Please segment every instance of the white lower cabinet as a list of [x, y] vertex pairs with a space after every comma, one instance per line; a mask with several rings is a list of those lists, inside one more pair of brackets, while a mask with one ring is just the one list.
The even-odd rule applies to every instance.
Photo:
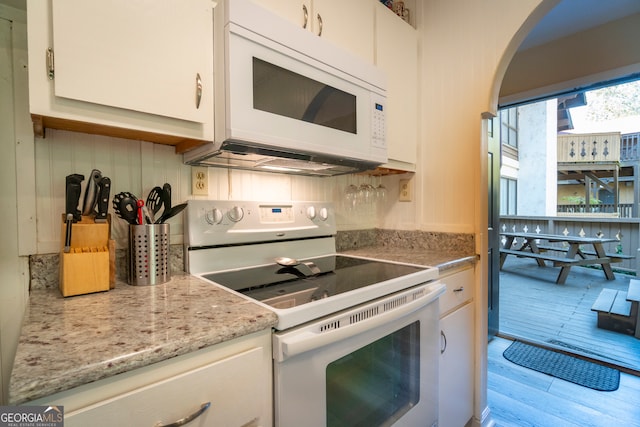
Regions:
[[[191, 427], [219, 426], [240, 427], [266, 427], [272, 425], [272, 387], [270, 330], [248, 340], [242, 338], [189, 355], [123, 374], [41, 400], [49, 403], [65, 406], [65, 427], [140, 426], [156, 427], [185, 424]], [[84, 406], [81, 400], [99, 399], [94, 403]], [[208, 405], [207, 409], [199, 413], [204, 405]], [[125, 392], [118, 392], [123, 388], [130, 388]], [[163, 376], [167, 378], [156, 380], [152, 379]], [[191, 417], [192, 421], [185, 423]], [[171, 375], [166, 377], [168, 371]]]
[[473, 278], [473, 269], [468, 269], [440, 279], [447, 285], [447, 291], [441, 298], [440, 306], [441, 310], [440, 326], [441, 330], [441, 348], [439, 378], [439, 427], [462, 427], [473, 417], [474, 386], [474, 358], [473, 333], [474, 329]]

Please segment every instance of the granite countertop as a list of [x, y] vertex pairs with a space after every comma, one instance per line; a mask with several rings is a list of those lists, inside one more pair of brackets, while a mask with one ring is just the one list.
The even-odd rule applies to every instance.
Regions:
[[32, 290], [20, 337], [10, 382], [8, 405], [16, 405], [177, 356], [274, 326], [278, 322], [275, 313], [216, 286], [188, 274], [174, 274], [170, 282], [154, 286], [131, 286], [119, 282], [115, 289], [106, 292], [63, 298], [57, 288]]
[[[276, 314], [217, 286], [185, 273], [175, 273], [169, 283], [153, 286], [130, 286], [122, 282], [108, 292], [63, 298], [57, 288], [32, 289], [19, 341], [9, 388], [9, 405], [16, 405], [151, 364], [275, 326], [277, 322]], [[450, 245], [448, 251], [402, 246], [373, 245], [368, 247], [339, 251], [345, 254], [436, 267], [443, 274], [450, 270], [474, 265], [477, 258], [467, 247], [462, 250]]]
[[438, 250], [375, 246], [363, 248], [343, 251], [342, 254], [372, 258], [428, 266], [437, 267], [441, 275], [447, 273], [448, 271], [475, 265], [477, 259], [476, 255], [465, 252], [449, 252]]

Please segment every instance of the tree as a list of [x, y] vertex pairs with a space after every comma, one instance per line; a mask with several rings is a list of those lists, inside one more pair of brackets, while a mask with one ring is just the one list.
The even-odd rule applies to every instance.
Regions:
[[615, 86], [611, 86], [596, 90], [587, 92], [586, 96], [588, 108], [586, 118], [592, 121], [604, 121], [627, 116], [640, 115], [640, 80], [631, 82]]

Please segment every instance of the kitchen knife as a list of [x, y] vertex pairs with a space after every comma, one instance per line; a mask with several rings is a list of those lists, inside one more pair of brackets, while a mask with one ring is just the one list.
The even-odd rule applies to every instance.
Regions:
[[102, 178], [102, 174], [100, 170], [94, 169], [92, 171], [86, 186], [83, 205], [82, 212], [83, 215], [89, 215], [94, 213], [94, 209], [96, 204], [99, 189], [98, 185]]
[[64, 250], [65, 254], [70, 252], [70, 247], [72, 234], [72, 230], [73, 214], [69, 213], [66, 216], [66, 230], [65, 243]]
[[109, 177], [102, 177], [98, 184], [99, 188], [97, 200], [97, 213], [95, 218], [95, 222], [107, 222], [107, 216], [109, 200], [110, 193], [111, 181]]
[[71, 174], [66, 177], [65, 195], [66, 209], [65, 214], [73, 214], [73, 222], [81, 221], [81, 212], [78, 208], [79, 201], [81, 190], [81, 183], [84, 179], [84, 176], [79, 174]]

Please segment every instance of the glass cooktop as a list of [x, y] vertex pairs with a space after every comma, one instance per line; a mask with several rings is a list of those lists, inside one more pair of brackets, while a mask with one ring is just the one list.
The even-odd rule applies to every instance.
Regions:
[[[288, 308], [347, 292], [410, 274], [422, 271], [426, 268], [337, 255], [333, 255], [306, 260], [296, 266], [283, 266], [276, 264], [245, 269], [206, 274], [201, 277], [231, 289], [276, 308]], [[320, 272], [305, 264], [310, 261], [317, 266]]]

